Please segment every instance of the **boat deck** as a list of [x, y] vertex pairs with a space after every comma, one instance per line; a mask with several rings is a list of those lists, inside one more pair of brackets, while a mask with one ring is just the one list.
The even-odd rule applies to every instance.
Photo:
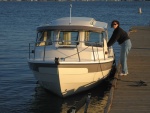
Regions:
[[[113, 86], [111, 89], [107, 105], [105, 109], [105, 113], [150, 113], [150, 26], [148, 27], [132, 27], [129, 34], [131, 38], [132, 44], [132, 48], [130, 52], [128, 57], [128, 61], [129, 75], [125, 76], [122, 77], [118, 76], [119, 71], [115, 74], [116, 80], [115, 78], [113, 82]], [[120, 69], [119, 67], [118, 65], [118, 69]]]

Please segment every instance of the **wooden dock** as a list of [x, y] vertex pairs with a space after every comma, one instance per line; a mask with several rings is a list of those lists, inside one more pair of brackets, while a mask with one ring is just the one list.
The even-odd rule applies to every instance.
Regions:
[[[108, 101], [104, 113], [150, 113], [150, 26], [145, 27], [139, 26], [141, 27], [132, 27], [129, 33], [132, 43], [132, 48], [129, 54], [128, 59], [128, 65], [129, 73], [127, 76], [123, 76], [123, 77], [118, 76], [119, 70], [115, 75], [115, 79], [113, 80], [113, 84], [111, 89], [110, 92]], [[118, 68], [119, 69], [119, 65]]]

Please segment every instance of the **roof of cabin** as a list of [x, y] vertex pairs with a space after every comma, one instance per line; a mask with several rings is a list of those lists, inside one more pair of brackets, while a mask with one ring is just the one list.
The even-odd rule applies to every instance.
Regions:
[[107, 23], [103, 22], [97, 21], [93, 18], [85, 17], [65, 17], [61, 18], [51, 21], [51, 23], [45, 26], [38, 27], [37, 29], [38, 31], [45, 30], [58, 30], [56, 29], [61, 30], [89, 30], [98, 31], [102, 31], [106, 29], [107, 29]]

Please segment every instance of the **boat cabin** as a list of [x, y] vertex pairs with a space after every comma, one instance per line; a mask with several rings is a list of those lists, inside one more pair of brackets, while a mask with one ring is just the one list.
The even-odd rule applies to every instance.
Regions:
[[[108, 35], [107, 30], [107, 23], [96, 21], [96, 20], [92, 18], [82, 17], [71, 17], [71, 19], [68, 17], [64, 17], [66, 18], [62, 18], [52, 21], [49, 25], [38, 27], [37, 30], [37, 34], [36, 43], [34, 49], [36, 59], [40, 59], [40, 57], [43, 53], [43, 59], [46, 59], [46, 54], [47, 56], [47, 58], [54, 57], [63, 57], [73, 54], [70, 49], [66, 50], [57, 50], [63, 54], [61, 55], [56, 53], [56, 51], [53, 53], [54, 48], [55, 50], [61, 48], [74, 48], [78, 49], [76, 51], [79, 55], [79, 51], [82, 51], [88, 47], [87, 52], [89, 51], [88, 49], [93, 50], [89, 53], [91, 54], [91, 52], [94, 56], [92, 56], [92, 60], [94, 58], [95, 60], [95, 54], [97, 54], [93, 51], [97, 51], [98, 48], [96, 47], [101, 47], [101, 50], [104, 52], [100, 54], [103, 54], [108, 53], [107, 46]], [[50, 52], [56, 55], [56, 56], [51, 55], [51, 56], [48, 57], [48, 54], [50, 54]], [[106, 58], [108, 56], [104, 55], [102, 55]], [[84, 56], [86, 55], [81, 55], [80, 53], [80, 56]], [[73, 50], [72, 50], [72, 51], [76, 52]], [[85, 54], [88, 55], [90, 54]]]

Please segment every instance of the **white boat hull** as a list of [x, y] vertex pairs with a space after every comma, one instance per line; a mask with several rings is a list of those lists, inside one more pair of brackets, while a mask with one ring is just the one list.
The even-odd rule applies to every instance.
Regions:
[[[64, 97], [75, 94], [76, 93], [87, 90], [93, 87], [101, 81], [108, 76], [111, 70], [111, 68], [109, 68], [104, 64], [102, 68], [107, 67], [107, 69], [102, 71], [96, 71], [97, 72], [93, 71], [97, 68], [99, 70], [100, 68], [100, 64], [98, 64], [99, 67], [93, 67], [94, 69], [94, 70], [86, 68], [83, 65], [83, 68], [74, 68], [70, 66], [69, 68], [64, 67], [64, 68], [61, 66], [57, 68], [53, 67], [38, 67], [38, 71], [33, 70], [35, 77], [39, 82], [41, 86], [62, 97]], [[107, 66], [112, 67], [112, 62]]]
[[37, 35], [36, 42], [29, 45], [29, 61], [28, 61], [30, 69], [32, 70], [37, 80], [39, 81], [40, 85], [49, 90], [60, 96], [65, 97], [82, 91], [87, 90], [93, 87], [101, 81], [108, 76], [112, 68], [114, 57], [113, 50], [110, 46], [108, 49], [107, 44], [108, 38], [107, 23], [99, 21], [97, 21], [93, 18], [83, 17], [71, 17], [71, 23], [70, 21], [70, 17], [64, 17], [50, 22], [50, 24], [45, 25], [37, 27]]

